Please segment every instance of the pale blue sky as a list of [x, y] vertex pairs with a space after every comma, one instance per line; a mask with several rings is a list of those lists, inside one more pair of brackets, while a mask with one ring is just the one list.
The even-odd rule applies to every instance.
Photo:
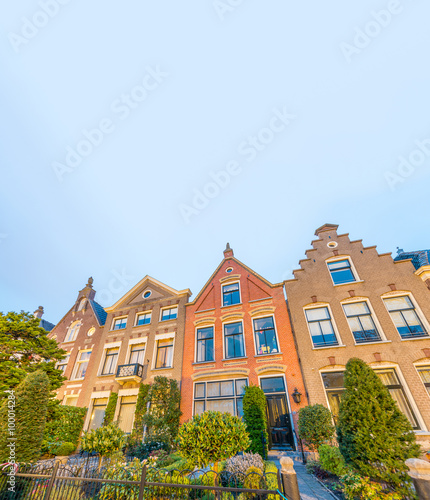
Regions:
[[[193, 0], [186, 2], [47, 0], [23, 0], [2, 3], [0, 21], [0, 52], [2, 75], [0, 86], [1, 133], [0, 310], [33, 310], [43, 304], [46, 319], [56, 323], [66, 312], [91, 274], [101, 303], [108, 306], [147, 274], [179, 289], [190, 287], [195, 295], [221, 260], [226, 241], [230, 242], [238, 258], [274, 283], [290, 276], [313, 238], [314, 229], [326, 222], [336, 223], [354, 239], [363, 238], [366, 245], [377, 244], [380, 252], [429, 248], [428, 188], [430, 168], [430, 71], [428, 67], [430, 3], [423, 1], [300, 2], [243, 0]], [[103, 141], [74, 168], [66, 165], [66, 147], [88, 152], [82, 131], [102, 126], [106, 132], [93, 138]], [[221, 175], [222, 189], [212, 183], [211, 173], [227, 169], [232, 173]], [[214, 197], [196, 206], [196, 190]], [[401, 159], [411, 157], [413, 163], [398, 170]], [[129, 276], [119, 284], [116, 274]]]

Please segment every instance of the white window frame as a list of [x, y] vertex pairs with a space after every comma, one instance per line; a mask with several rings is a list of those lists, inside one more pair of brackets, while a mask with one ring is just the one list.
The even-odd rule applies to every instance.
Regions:
[[[212, 323], [202, 323], [198, 325], [195, 326], [195, 335], [194, 337], [195, 341], [194, 358], [194, 362], [197, 363], [201, 364], [210, 363], [215, 363], [215, 324], [214, 322]], [[213, 347], [214, 359], [211, 361], [197, 361], [197, 344], [198, 346], [197, 337], [197, 330], [207, 328], [212, 326], [213, 330]]]
[[96, 391], [98, 392], [93, 392], [90, 397], [90, 403], [88, 406], [88, 410], [87, 412], [83, 429], [88, 430], [93, 409], [95, 399], [109, 398], [111, 393], [111, 391]]
[[[370, 299], [366, 297], [355, 297], [352, 299], [347, 299], [340, 301], [341, 306], [350, 330], [354, 344], [355, 345], [360, 345], [379, 344], [383, 342], [392, 342], [387, 339], [385, 333], [374, 310], [372, 305]], [[345, 311], [343, 306], [362, 302], [366, 303], [369, 309], [372, 318], [380, 336], [382, 340], [378, 341], [357, 343], [351, 328], [349, 324], [348, 318]]]
[[[175, 336], [176, 338], [175, 331], [171, 333], [159, 334], [155, 336], [154, 342], [154, 346], [152, 360], [152, 367], [151, 369], [156, 371], [161, 370], [167, 370], [172, 369], [174, 368], [174, 364], [175, 358], [174, 360], [175, 350]], [[173, 341], [173, 343], [172, 366], [170, 367], [160, 368], [156, 368], [157, 355], [158, 351], [158, 341], [161, 340], [166, 340], [171, 338]]]
[[[114, 342], [105, 344], [103, 347], [103, 352], [99, 366], [97, 376], [112, 376], [116, 374], [116, 370], [118, 366], [119, 354], [120, 356], [122, 341], [117, 341], [119, 342]], [[113, 348], [119, 348], [115, 369], [113, 374], [102, 374], [103, 369], [108, 349], [112, 349]]]
[[[229, 381], [233, 381], [234, 385], [234, 389], [236, 392], [236, 387], [235, 385], [237, 380], [247, 379], [247, 387], [249, 387], [249, 376], [238, 376], [236, 375], [231, 378], [223, 379], [215, 379], [195, 380], [193, 381], [192, 392], [192, 416], [195, 416], [194, 407], [195, 409], [195, 385], [199, 383], [222, 382]], [[236, 395], [231, 397], [228, 396], [224, 398], [225, 399], [229, 399], [230, 398], [234, 399], [235, 405], [235, 412], [237, 411], [236, 400], [239, 399]], [[205, 397], [204, 399], [197, 399], [197, 401], [202, 401], [206, 402], [208, 399], [205, 391]], [[205, 390], [206, 391], [207, 386], [205, 386]], [[223, 398], [221, 397], [218, 399], [223, 399]], [[242, 398], [243, 400], [243, 395]]]
[[[255, 316], [252, 316], [251, 318], [253, 337], [254, 344], [255, 356], [259, 357], [268, 356], [272, 356], [280, 354], [282, 354], [282, 351], [280, 346], [279, 339], [276, 322], [275, 315], [272, 313], [266, 314], [262, 313]], [[277, 353], [265, 354], [258, 354], [257, 350], [257, 346], [255, 333], [255, 329], [254, 320], [262, 319], [272, 317], [273, 319], [275, 334], [276, 339], [278, 348], [278, 352]]]
[[[64, 341], [64, 343], [74, 342], [76, 339], [80, 329], [82, 325], [82, 321], [81, 320], [77, 320], [72, 322], [68, 328]], [[73, 332], [73, 338], [72, 336], [69, 340], [69, 336], [72, 331], [74, 327], [76, 327], [74, 331]]]
[[[345, 347], [345, 344], [343, 344], [334, 316], [329, 303], [312, 303], [314, 304], [303, 306], [303, 312], [304, 316], [310, 338], [312, 349], [316, 350], [325, 349], [330, 349], [334, 348]], [[338, 341], [338, 345], [332, 346], [315, 347], [313, 343], [313, 339], [308, 320], [306, 314], [306, 310], [316, 309], [320, 309], [325, 307], [328, 308], [331, 319], [332, 324], [335, 335]]]
[[[130, 359], [132, 348], [132, 347], [136, 345], [143, 344], [144, 346], [144, 358], [146, 358], [147, 354], [147, 337], [139, 337], [141, 338], [131, 339], [129, 341], [127, 351], [126, 364], [130, 364]], [[145, 364], [144, 362], [143, 365]]]
[[68, 405], [66, 404], [67, 400], [71, 399], [75, 399], [77, 400], [79, 396], [79, 394], [72, 394], [70, 395], [64, 395], [63, 401], [62, 404], [64, 406], [71, 406], [73, 405]]
[[60, 369], [59, 367], [64, 365], [65, 367], [63, 371], [62, 372], [64, 377], [65, 372], [67, 369], [69, 361], [70, 361], [71, 351], [69, 352], [70, 351], [66, 352], [66, 358], [56, 363], [56, 369]]
[[[333, 286], [337, 287], [338, 286], [350, 285], [354, 283], [361, 282], [364, 280], [361, 280], [356, 269], [356, 268], [352, 259], [349, 255], [342, 256], [338, 255], [339, 256], [332, 257], [328, 259], [327, 258], [325, 262], [326, 264], [327, 270], [329, 273]], [[348, 282], [344, 283], [335, 284], [330, 270], [328, 264], [337, 262], [341, 261], [345, 261], [343, 260], [347, 260], [349, 261], [351, 270], [353, 274], [356, 279], [353, 281]]]
[[[120, 332], [126, 329], [128, 325], [128, 315], [121, 315], [123, 316], [119, 316], [113, 317], [111, 325], [111, 331], [118, 331]], [[121, 319], [126, 319], [126, 324], [124, 328], [118, 329], [114, 329], [115, 323], [118, 320], [123, 320]]]
[[[150, 325], [152, 320], [152, 310], [148, 311], [143, 311], [136, 313], [134, 326], [137, 327], [145, 327]], [[139, 317], [139, 316], [148, 315], [149, 315], [150, 319], [149, 323], [144, 324], [142, 325], [138, 325]]]
[[75, 366], [74, 366], [72, 375], [71, 380], [84, 380], [85, 376], [81, 378], [76, 378], [76, 375], [78, 370], [79, 364], [83, 362], [84, 361], [80, 361], [81, 354], [87, 352], [91, 352], [90, 357], [87, 361], [88, 365], [89, 364], [91, 357], [92, 352], [92, 348], [87, 348], [89, 349], [83, 349], [78, 351], [77, 356], [75, 362]]
[[[395, 331], [399, 337], [401, 341], [412, 341], [428, 339], [430, 340], [430, 326], [429, 322], [423, 313], [421, 309], [413, 296], [412, 292], [408, 291], [397, 291], [393, 293], [393, 292], [381, 295], [381, 299], [388, 314]], [[415, 311], [423, 325], [428, 335], [420, 337], [408, 339], [403, 339], [397, 329], [396, 325], [395, 325], [390, 312], [384, 299], [388, 299], [398, 297], [402, 297], [404, 296], [408, 296], [412, 303], [414, 307]]]
[[[234, 279], [234, 280], [221, 283], [221, 306], [224, 307], [233, 307], [242, 304], [242, 300], [241, 287], [240, 280]], [[239, 302], [235, 304], [225, 305], [224, 304], [224, 293], [223, 288], [226, 286], [235, 285], [233, 284], [238, 284], [239, 292]]]
[[429, 367], [430, 370], [430, 361], [424, 362], [426, 361], [423, 361], [419, 362], [413, 363], [416, 370], [418, 376], [422, 384], [424, 389], [429, 397], [430, 397], [430, 393], [427, 389], [423, 380], [419, 372], [419, 368], [428, 367]]
[[[171, 306], [167, 306], [160, 308], [159, 322], [165, 323], [166, 322], [171, 321], [175, 321], [178, 319], [179, 309], [177, 304]], [[175, 309], [176, 307], [177, 315], [176, 313], [176, 318], [168, 319], [163, 320], [162, 317], [163, 311], [164, 311], [168, 309]]]
[[[238, 359], [243, 359], [247, 357], [246, 347], [245, 332], [244, 322], [243, 318], [237, 319], [231, 319], [222, 323], [222, 332], [223, 354], [223, 361], [228, 361]], [[242, 323], [242, 331], [244, 350], [244, 357], [226, 358], [226, 354], [225, 333], [224, 326], [229, 324], [238, 323]]]

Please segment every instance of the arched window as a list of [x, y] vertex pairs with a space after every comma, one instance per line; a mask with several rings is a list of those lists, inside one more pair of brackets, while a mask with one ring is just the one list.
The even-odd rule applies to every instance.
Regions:
[[84, 308], [86, 303], [86, 299], [84, 297], [80, 302], [78, 307], [78, 311], [80, 311]]
[[81, 321], [75, 321], [75, 322], [71, 324], [69, 328], [64, 342], [70, 342], [75, 341], [81, 325]]

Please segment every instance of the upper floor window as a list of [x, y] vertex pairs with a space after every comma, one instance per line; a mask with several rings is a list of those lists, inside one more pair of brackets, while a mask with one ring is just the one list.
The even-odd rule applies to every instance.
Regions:
[[404, 339], [408, 339], [418, 337], [429, 336], [425, 329], [409, 296], [401, 296], [389, 298], [385, 298], [384, 301], [388, 311], [400, 335]]
[[136, 326], [147, 325], [145, 324], [150, 324], [151, 320], [151, 312], [146, 312], [144, 313], [138, 314], [137, 317]]
[[326, 347], [338, 345], [338, 340], [335, 333], [330, 313], [328, 307], [320, 307], [318, 308], [306, 309], [305, 312], [314, 347]]
[[70, 342], [75, 341], [79, 331], [81, 325], [81, 321], [76, 321], [72, 323], [69, 328], [65, 339], [64, 342]]
[[275, 353], [279, 352], [278, 347], [275, 330], [274, 321], [273, 317], [262, 318], [254, 319], [254, 330], [257, 353], [259, 355]]
[[224, 324], [225, 351], [225, 357], [228, 358], [244, 357], [245, 355], [244, 345], [243, 328], [242, 322]]
[[68, 362], [70, 358], [70, 354], [67, 354], [65, 358], [63, 360], [59, 361], [57, 365], [57, 369], [61, 370], [64, 375], [64, 373], [67, 367]]
[[197, 329], [197, 351], [196, 361], [201, 362], [214, 361], [214, 330], [213, 326], [208, 327]]
[[174, 339], [172, 338], [170, 339], [162, 340], [158, 340], [157, 345], [156, 361], [155, 368], [168, 368], [172, 367], [173, 357], [173, 347]]
[[427, 391], [430, 396], [430, 366], [419, 366], [421, 367], [417, 367], [418, 372], [425, 386]]
[[119, 351], [119, 347], [116, 347], [112, 348], [106, 349], [105, 358], [102, 370], [102, 375], [114, 374]]
[[342, 259], [344, 260], [332, 261], [327, 263], [334, 285], [344, 284], [356, 281], [352, 268], [351, 263], [349, 259]]
[[81, 311], [84, 307], [86, 303], [86, 299], [85, 298], [81, 299], [81, 300], [78, 307], [78, 311]]
[[343, 308], [356, 343], [376, 342], [381, 340], [379, 333], [373, 320], [371, 312], [367, 303], [365, 301], [349, 304], [343, 304]]
[[74, 379], [83, 379], [85, 376], [88, 365], [89, 360], [91, 355], [91, 351], [83, 351], [79, 352], [78, 357], [76, 362], [75, 373]]
[[112, 330], [116, 330], [125, 329], [127, 325], [127, 318], [125, 317], [123, 318], [118, 318], [114, 319], [113, 326]]
[[224, 285], [222, 288], [223, 302], [223, 306], [227, 306], [237, 304], [241, 303], [240, 302], [240, 296], [239, 283], [233, 283], [235, 284]]
[[162, 309], [161, 316], [161, 321], [165, 321], [170, 320], [178, 318], [177, 317], [178, 308], [176, 306], [174, 307]]
[[145, 344], [146, 343], [141, 343], [139, 344], [135, 344], [131, 346], [130, 354], [129, 359], [129, 364], [138, 364], [142, 365], [144, 364]]

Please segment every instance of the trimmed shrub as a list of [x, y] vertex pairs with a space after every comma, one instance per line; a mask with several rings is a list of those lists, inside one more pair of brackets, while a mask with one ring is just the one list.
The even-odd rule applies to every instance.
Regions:
[[390, 485], [393, 491], [407, 496], [411, 494], [411, 479], [407, 473], [408, 469], [405, 462], [408, 458], [419, 457], [419, 450], [412, 427], [405, 415], [401, 412], [388, 390], [382, 383], [376, 373], [363, 361], [357, 358], [353, 358], [348, 361], [344, 375], [344, 384], [346, 389], [341, 401], [337, 431], [338, 436], [339, 448], [347, 464], [363, 476], [385, 482]]
[[[47, 421], [44, 434], [45, 441], [50, 442], [68, 442], [72, 443], [77, 447], [87, 411], [87, 408], [74, 407], [63, 405], [59, 405], [50, 416], [49, 421]], [[43, 447], [43, 451], [45, 451], [45, 447]]]
[[243, 455], [239, 455], [229, 458], [226, 462], [225, 470], [232, 474], [245, 474], [249, 468], [257, 468], [263, 471], [264, 467], [264, 463], [262, 458], [259, 454], [245, 453]]
[[266, 415], [267, 405], [266, 397], [263, 391], [259, 386], [251, 385], [245, 388], [245, 393], [243, 399], [243, 417], [251, 442], [249, 449], [252, 453], [259, 453], [263, 458], [267, 458], [268, 448], [267, 413]]
[[[368, 477], [363, 477], [358, 474], [351, 471], [341, 478], [342, 486], [342, 492], [346, 499], [347, 500], [403, 500], [405, 497], [401, 494], [390, 491], [384, 490], [381, 484], [370, 480]], [[410, 498], [416, 498], [411, 496]]]
[[194, 416], [192, 420], [186, 422], [179, 428], [179, 452], [182, 457], [188, 460], [191, 468], [195, 466], [202, 467], [207, 467], [209, 464], [214, 463], [214, 470], [218, 471], [218, 462], [228, 458], [237, 453], [248, 448], [250, 443], [244, 422], [239, 417], [224, 413], [211, 411], [207, 411], [202, 414]]
[[108, 426], [109, 424], [113, 423], [113, 419], [114, 417], [117, 404], [118, 397], [118, 393], [112, 392], [111, 392], [109, 396], [108, 404], [107, 404], [104, 416], [102, 425], [104, 426]]
[[115, 424], [110, 424], [107, 426], [98, 428], [84, 433], [81, 440], [81, 450], [89, 453], [96, 452], [100, 454], [99, 463], [99, 468], [100, 468], [103, 456], [109, 456], [123, 448], [125, 440], [125, 433]]
[[324, 406], [320, 404], [315, 404], [299, 409], [298, 429], [299, 427], [299, 437], [304, 440], [307, 445], [312, 451], [316, 451], [323, 444], [332, 442], [335, 433], [335, 429], [332, 423], [332, 417], [330, 411]]
[[[278, 469], [275, 463], [271, 461], [264, 461], [264, 472], [266, 475], [267, 489], [272, 490], [278, 490], [279, 487], [278, 482]], [[279, 496], [272, 494], [267, 497], [268, 500], [278, 500]]]
[[56, 450], [54, 454], [58, 456], [67, 456], [74, 452], [76, 448], [76, 447], [73, 443], [69, 442], [62, 442]]
[[142, 460], [147, 459], [153, 451], [163, 450], [167, 452], [169, 451], [169, 446], [167, 443], [156, 441], [146, 441], [143, 443], [141, 443], [134, 448], [132, 455]]
[[[49, 397], [49, 379], [45, 372], [38, 370], [33, 373], [29, 373], [18, 386], [15, 391], [15, 449], [15, 458], [16, 462], [29, 462], [37, 460], [41, 453], [45, 425], [46, 425], [47, 408]], [[4, 462], [8, 461], [9, 455], [9, 449], [8, 444], [12, 443], [8, 438], [8, 408], [6, 399], [3, 403], [0, 410], [0, 461]]]
[[266, 489], [266, 484], [265, 480], [263, 476], [263, 470], [257, 467], [251, 467], [246, 470], [246, 475], [244, 481], [244, 487], [250, 489]]
[[348, 471], [345, 461], [338, 447], [324, 444], [319, 447], [318, 450], [321, 467], [326, 471], [339, 477], [347, 473]]

